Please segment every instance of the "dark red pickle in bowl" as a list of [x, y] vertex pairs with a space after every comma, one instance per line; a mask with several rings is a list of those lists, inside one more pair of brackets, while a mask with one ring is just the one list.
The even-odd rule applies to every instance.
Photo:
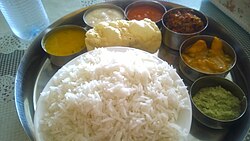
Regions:
[[197, 32], [203, 29], [204, 28], [204, 24], [202, 20], [196, 15], [190, 12], [190, 10], [182, 9], [183, 10], [172, 11], [167, 15], [167, 19], [168, 19], [166, 22], [166, 26], [171, 30], [175, 32], [182, 33], [192, 33]]

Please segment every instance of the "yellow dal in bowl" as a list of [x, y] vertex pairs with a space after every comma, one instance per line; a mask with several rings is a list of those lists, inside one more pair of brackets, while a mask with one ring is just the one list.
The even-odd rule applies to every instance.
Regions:
[[52, 31], [45, 40], [44, 44], [44, 48], [46, 51], [48, 53], [52, 55], [59, 56], [66, 56], [71, 55], [78, 52], [82, 50], [86, 47], [85, 44], [85, 33], [84, 29], [83, 29], [76, 27], [65, 26], [65, 27], [60, 28], [56, 29], [53, 33]]

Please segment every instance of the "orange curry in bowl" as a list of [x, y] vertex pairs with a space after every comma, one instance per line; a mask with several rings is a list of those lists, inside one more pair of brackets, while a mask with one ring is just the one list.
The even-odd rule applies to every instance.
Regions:
[[231, 66], [233, 62], [233, 58], [227, 54], [225, 52], [224, 54], [222, 42], [219, 38], [215, 37], [214, 38], [210, 47], [209, 48], [204, 40], [200, 40], [196, 41], [193, 45], [185, 49], [182, 54], [181, 54], [184, 61], [190, 66], [202, 72], [213, 73], [220, 73], [226, 71]]
[[161, 19], [163, 14], [162, 10], [156, 7], [148, 5], [141, 5], [134, 7], [129, 10], [127, 15], [128, 19], [143, 20], [144, 18], [148, 18], [155, 22], [160, 20]]
[[157, 24], [157, 25], [160, 29], [162, 26], [161, 22], [162, 18], [162, 17], [166, 11], [167, 11], [165, 6], [159, 2], [155, 0], [150, 1], [148, 0], [142, 0], [138, 1], [135, 1], [128, 5], [125, 9], [125, 16], [127, 20], [140, 20], [149, 19]]

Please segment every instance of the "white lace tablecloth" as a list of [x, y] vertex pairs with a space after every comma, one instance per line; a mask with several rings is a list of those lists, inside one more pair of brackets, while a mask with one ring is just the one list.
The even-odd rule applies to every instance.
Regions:
[[[0, 141], [24, 141], [29, 140], [24, 131], [19, 121], [16, 111], [14, 101], [14, 82], [17, 69], [22, 57], [24, 54], [30, 43], [23, 41], [19, 39], [15, 36], [13, 34], [10, 30], [1, 13], [0, 14]], [[51, 23], [52, 23], [66, 14], [83, 7], [85, 7], [99, 2], [103, 2], [105, 0], [42, 0]], [[196, 2], [191, 2], [187, 0], [171, 0], [174, 2], [190, 7], [195, 8], [199, 10], [201, 4], [201, 0], [192, 0]], [[244, 41], [250, 37], [246, 37], [240, 41], [243, 45], [249, 46], [249, 42]], [[248, 135], [245, 140], [250, 140]]]

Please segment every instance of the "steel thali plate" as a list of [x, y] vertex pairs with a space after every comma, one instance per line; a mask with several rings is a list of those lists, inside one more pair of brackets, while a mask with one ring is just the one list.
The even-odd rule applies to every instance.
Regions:
[[[35, 39], [27, 50], [21, 62], [17, 72], [15, 83], [15, 102], [18, 115], [21, 123], [26, 133], [31, 140], [35, 140], [34, 131], [33, 119], [37, 100], [41, 92], [48, 81], [59, 68], [51, 64], [46, 54], [41, 47], [41, 39], [46, 32], [46, 30]], [[250, 101], [250, 90], [248, 87], [250, 84], [250, 77], [249, 73], [250, 67], [250, 63], [247, 56], [241, 47], [241, 46], [228, 32], [224, 27], [216, 22], [212, 18], [208, 17], [209, 22], [208, 27], [202, 34], [215, 35], [220, 38], [226, 41], [234, 48], [237, 55], [237, 62], [234, 68], [230, 73], [230, 79], [239, 85], [247, 95], [247, 100]], [[234, 125], [227, 129], [221, 130], [217, 130], [206, 127], [201, 124], [193, 118], [192, 123], [189, 140], [195, 140], [228, 141], [234, 141], [243, 140], [247, 133], [250, 125], [250, 106], [248, 103], [248, 107], [245, 115], [241, 119], [238, 124]], [[83, 26], [86, 26], [81, 17], [88, 7], [76, 11], [63, 17], [48, 27], [49, 28], [58, 27], [56, 26], [71, 24]], [[178, 72], [178, 67], [177, 63], [179, 58], [178, 56], [178, 52], [170, 49], [164, 46], [162, 46], [159, 50], [158, 56], [162, 59], [165, 60], [177, 68]], [[124, 9], [131, 1], [114, 1], [110, 3], [118, 5]], [[165, 6], [168, 10], [175, 7], [180, 7], [182, 6], [171, 3], [162, 1], [161, 3]], [[183, 79], [188, 87], [191, 83]]]

